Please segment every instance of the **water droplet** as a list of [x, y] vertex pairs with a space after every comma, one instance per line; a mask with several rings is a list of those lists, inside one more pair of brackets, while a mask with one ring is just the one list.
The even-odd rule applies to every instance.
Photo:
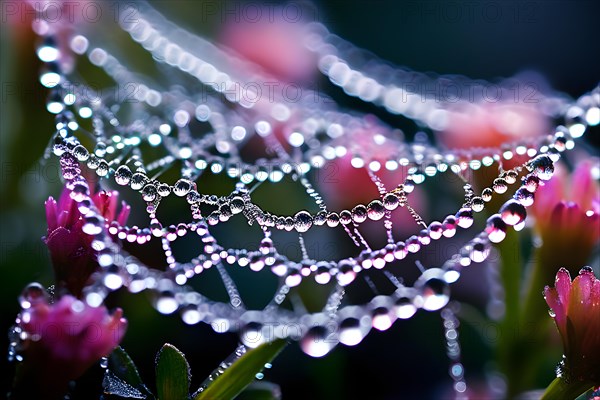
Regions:
[[372, 307], [371, 313], [372, 325], [376, 330], [383, 331], [389, 329], [397, 318], [396, 314], [392, 310], [392, 305], [390, 299], [386, 296], [377, 296], [371, 300], [370, 306]]
[[72, 190], [70, 193], [70, 197], [76, 202], [80, 202], [87, 198], [89, 195], [89, 188], [87, 184], [83, 182], [79, 182], [74, 185]]
[[311, 214], [309, 212], [302, 210], [304, 211], [300, 211], [295, 215], [294, 220], [294, 228], [299, 232], [305, 232], [309, 230], [312, 225], [313, 221]]
[[341, 223], [344, 225], [347, 225], [351, 223], [352, 221], [352, 216], [349, 210], [344, 210], [340, 212], [339, 221]]
[[24, 288], [19, 298], [19, 303], [23, 309], [27, 309], [38, 303], [45, 302], [47, 301], [47, 295], [46, 291], [41, 284], [35, 282], [31, 283]]
[[180, 308], [181, 317], [182, 321], [188, 325], [194, 325], [198, 323], [202, 320], [202, 315], [198, 309], [198, 306], [195, 304], [188, 304]]
[[229, 204], [231, 211], [233, 214], [237, 214], [243, 211], [245, 206], [245, 202], [242, 197], [236, 196], [230, 200]]
[[382, 202], [378, 200], [374, 200], [370, 202], [368, 206], [368, 211], [367, 209], [369, 219], [376, 221], [382, 219], [385, 214], [385, 208]]
[[493, 192], [491, 188], [486, 188], [482, 190], [481, 198], [486, 202], [488, 202], [492, 200]]
[[515, 200], [511, 199], [504, 204], [501, 208], [500, 213], [502, 220], [508, 225], [516, 225], [524, 221], [527, 215], [525, 208], [521, 203]]
[[87, 161], [89, 157], [90, 156], [88, 151], [85, 147], [81, 145], [77, 145], [73, 150], [73, 154], [77, 159], [78, 161], [83, 162]]
[[413, 301], [413, 298], [407, 294], [402, 294], [394, 303], [393, 308], [396, 314], [399, 319], [408, 319], [412, 317], [416, 313], [417, 309]]
[[157, 195], [157, 193], [156, 186], [152, 184], [146, 184], [142, 190], [142, 197], [144, 201], [150, 202], [154, 201]]
[[173, 193], [178, 196], [181, 197], [185, 196], [192, 188], [192, 182], [186, 179], [179, 179], [175, 184], [173, 188]]
[[130, 187], [134, 190], [138, 190], [142, 189], [147, 182], [148, 180], [147, 176], [143, 173], [139, 172], [135, 172], [131, 178], [130, 183]]
[[471, 209], [475, 212], [479, 212], [483, 211], [485, 205], [484, 201], [482, 197], [473, 197], [471, 200]]
[[115, 179], [116, 183], [123, 186], [129, 184], [133, 174], [132, 173], [128, 166], [124, 165], [120, 165], [115, 172]]
[[512, 184], [516, 182], [518, 175], [518, 173], [514, 170], [511, 170], [507, 171], [505, 176], [504, 178], [508, 184]]
[[363, 222], [367, 219], [367, 209], [364, 205], [360, 204], [359, 204], [352, 209], [352, 218], [355, 223], [359, 224]]
[[328, 353], [336, 346], [336, 342], [331, 336], [327, 328], [323, 326], [312, 326], [306, 333], [300, 342], [300, 346], [304, 353], [316, 358], [325, 356]]
[[332, 228], [338, 226], [339, 222], [339, 217], [337, 213], [333, 212], [327, 215], [327, 225]]
[[386, 209], [391, 211], [397, 208], [399, 204], [399, 200], [397, 195], [393, 193], [387, 193], [383, 198], [383, 204]]
[[170, 195], [171, 189], [169, 185], [164, 183], [162, 183], [157, 186], [157, 193], [162, 197], [166, 197]]
[[466, 229], [470, 228], [473, 224], [474, 220], [473, 215], [473, 211], [469, 208], [461, 208], [456, 214], [455, 216], [457, 225], [462, 228]]
[[534, 193], [538, 188], [540, 184], [540, 179], [536, 176], [532, 174], [530, 174], [523, 178], [523, 187], [529, 191], [529, 192]]
[[331, 275], [329, 269], [328, 263], [326, 262], [321, 262], [317, 263], [317, 269], [315, 275], [315, 281], [320, 284], [328, 284], [331, 279]]
[[94, 153], [97, 157], [102, 158], [106, 155], [107, 149], [106, 151], [107, 147], [106, 144], [102, 142], [98, 142], [96, 145], [94, 152]]
[[475, 241], [470, 250], [469, 255], [471, 260], [478, 263], [483, 262], [488, 256], [490, 252], [490, 248], [485, 243], [480, 241]]
[[100, 217], [94, 214], [84, 217], [84, 223], [82, 227], [83, 232], [89, 235], [96, 235], [101, 233], [104, 225], [104, 220]]
[[513, 196], [515, 200], [519, 201], [523, 206], [528, 207], [534, 204], [534, 193], [530, 192], [530, 191], [523, 187], [521, 187], [515, 192], [514, 196]]
[[347, 260], [341, 260], [338, 264], [338, 272], [336, 276], [338, 283], [342, 286], [346, 286], [353, 282], [356, 277], [356, 272], [354, 271], [354, 267], [353, 263]]
[[449, 300], [449, 295], [450, 291], [447, 283], [444, 279], [444, 270], [437, 268], [430, 268], [423, 272], [421, 276], [417, 280], [414, 285], [414, 286], [418, 293], [415, 299], [415, 303], [425, 310], [430, 311], [439, 310], [447, 304]]
[[495, 214], [488, 218], [485, 231], [488, 235], [489, 240], [494, 243], [500, 243], [506, 237], [506, 233], [507, 225], [499, 214]]
[[100, 161], [95, 155], [91, 154], [88, 159], [87, 164], [88, 168], [95, 170], [98, 166], [100, 162]]
[[166, 315], [174, 313], [178, 309], [179, 305], [176, 299], [174, 294], [170, 291], [163, 291], [158, 298], [155, 304], [155, 308], [161, 313]]
[[443, 233], [443, 227], [441, 223], [437, 221], [433, 221], [429, 226], [428, 229], [429, 237], [434, 240], [437, 240], [441, 238]]
[[508, 187], [506, 180], [502, 178], [496, 178], [493, 182], [493, 189], [496, 193], [501, 194], [505, 193], [507, 191]]
[[240, 329], [239, 334], [241, 342], [246, 346], [250, 348], [255, 348], [262, 344], [266, 342], [267, 336], [263, 331], [263, 325], [260, 323], [255, 321], [251, 321], [247, 323]]
[[551, 158], [547, 155], [541, 154], [529, 162], [528, 166], [529, 170], [533, 173], [540, 179], [545, 181], [550, 179], [554, 172], [554, 165]]

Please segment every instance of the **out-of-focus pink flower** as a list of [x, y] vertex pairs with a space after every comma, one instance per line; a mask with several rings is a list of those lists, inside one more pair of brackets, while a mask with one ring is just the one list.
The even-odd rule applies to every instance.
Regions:
[[[442, 143], [447, 147], [452, 149], [497, 148], [506, 143], [513, 143], [549, 133], [549, 120], [539, 109], [520, 103], [513, 103], [500, 102], [496, 103], [467, 104], [448, 112], [448, 120], [446, 128], [440, 132], [439, 137]], [[517, 165], [524, 161], [515, 156], [511, 161], [506, 163], [505, 169], [511, 168], [513, 164]]]
[[272, 76], [283, 81], [300, 83], [309, 79], [317, 70], [316, 57], [303, 46], [303, 21], [294, 21], [283, 18], [282, 9], [277, 8], [273, 9], [260, 9], [260, 17], [251, 20], [241, 15], [233, 21], [228, 21], [221, 33], [220, 42], [233, 50], [244, 58], [260, 66], [266, 72]]
[[600, 384], [600, 281], [589, 267], [584, 267], [572, 282], [568, 270], [561, 268], [557, 273], [554, 289], [546, 286], [544, 294], [547, 303], [552, 311], [553, 317], [561, 336], [564, 350], [564, 358], [559, 369], [566, 379], [573, 379], [590, 382], [596, 385]]
[[580, 163], [570, 177], [561, 166], [557, 165], [553, 178], [546, 182], [544, 186], [537, 189], [535, 202], [532, 208], [531, 212], [535, 219], [535, 227], [541, 237], [543, 243], [541, 251], [549, 254], [544, 261], [544, 265], [551, 263], [552, 268], [556, 268], [560, 266], [575, 267], [586, 264], [591, 253], [600, 239], [600, 189], [597, 181], [593, 179], [591, 171], [593, 165], [592, 161], [588, 160]]
[[[82, 231], [83, 219], [75, 201], [70, 197], [71, 191], [65, 188], [58, 202], [51, 197], [45, 203], [48, 228], [47, 235], [44, 240], [49, 249], [57, 283], [61, 287], [65, 288], [71, 293], [78, 297], [90, 276], [98, 267], [95, 251], [92, 247], [92, 237]], [[92, 195], [93, 202], [109, 224], [113, 221], [117, 221], [121, 225], [125, 224], [131, 208], [123, 201], [121, 210], [117, 215], [118, 195], [117, 191], [109, 192], [102, 191]]]
[[20, 317], [20, 327], [26, 335], [22, 344], [23, 366], [26, 378], [35, 380], [29, 385], [40, 385], [40, 390], [57, 394], [66, 389], [68, 382], [81, 376], [85, 371], [102, 357], [109, 355], [122, 339], [126, 330], [127, 322], [122, 316], [122, 309], [117, 309], [111, 316], [105, 307], [91, 307], [72, 296], [66, 294], [56, 303], [48, 304], [45, 299], [39, 299], [23, 310]]

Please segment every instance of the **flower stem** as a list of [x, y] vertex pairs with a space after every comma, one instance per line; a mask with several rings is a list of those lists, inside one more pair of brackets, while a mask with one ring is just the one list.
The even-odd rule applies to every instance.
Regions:
[[575, 399], [588, 390], [593, 387], [593, 383], [578, 380], [568, 383], [564, 379], [557, 377], [550, 384], [547, 388], [542, 397], [541, 400], [562, 400]]

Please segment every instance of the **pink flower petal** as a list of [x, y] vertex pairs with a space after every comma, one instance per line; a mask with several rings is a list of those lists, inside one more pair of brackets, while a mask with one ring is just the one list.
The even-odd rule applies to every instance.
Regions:
[[556, 290], [558, 294], [559, 300], [563, 307], [566, 313], [569, 302], [571, 294], [571, 278], [568, 270], [564, 268], [560, 268], [556, 275], [555, 286]]

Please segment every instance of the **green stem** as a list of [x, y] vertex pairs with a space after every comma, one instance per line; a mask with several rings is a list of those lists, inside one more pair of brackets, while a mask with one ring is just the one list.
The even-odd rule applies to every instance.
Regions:
[[575, 399], [588, 390], [593, 387], [593, 383], [589, 382], [575, 381], [568, 383], [563, 379], [556, 377], [547, 388], [542, 397], [541, 400], [564, 400]]
[[521, 379], [521, 374], [514, 366], [520, 364], [515, 362], [515, 358], [520, 357], [518, 349], [520, 339], [519, 330], [519, 314], [521, 271], [522, 266], [521, 259], [521, 253], [518, 238], [514, 231], [509, 230], [505, 239], [497, 247], [500, 254], [500, 278], [505, 294], [505, 312], [503, 320], [500, 323], [500, 332], [497, 350], [498, 360], [501, 371], [505, 374], [509, 387], [509, 392], [514, 393], [512, 389], [517, 390], [520, 385], [516, 383]]

